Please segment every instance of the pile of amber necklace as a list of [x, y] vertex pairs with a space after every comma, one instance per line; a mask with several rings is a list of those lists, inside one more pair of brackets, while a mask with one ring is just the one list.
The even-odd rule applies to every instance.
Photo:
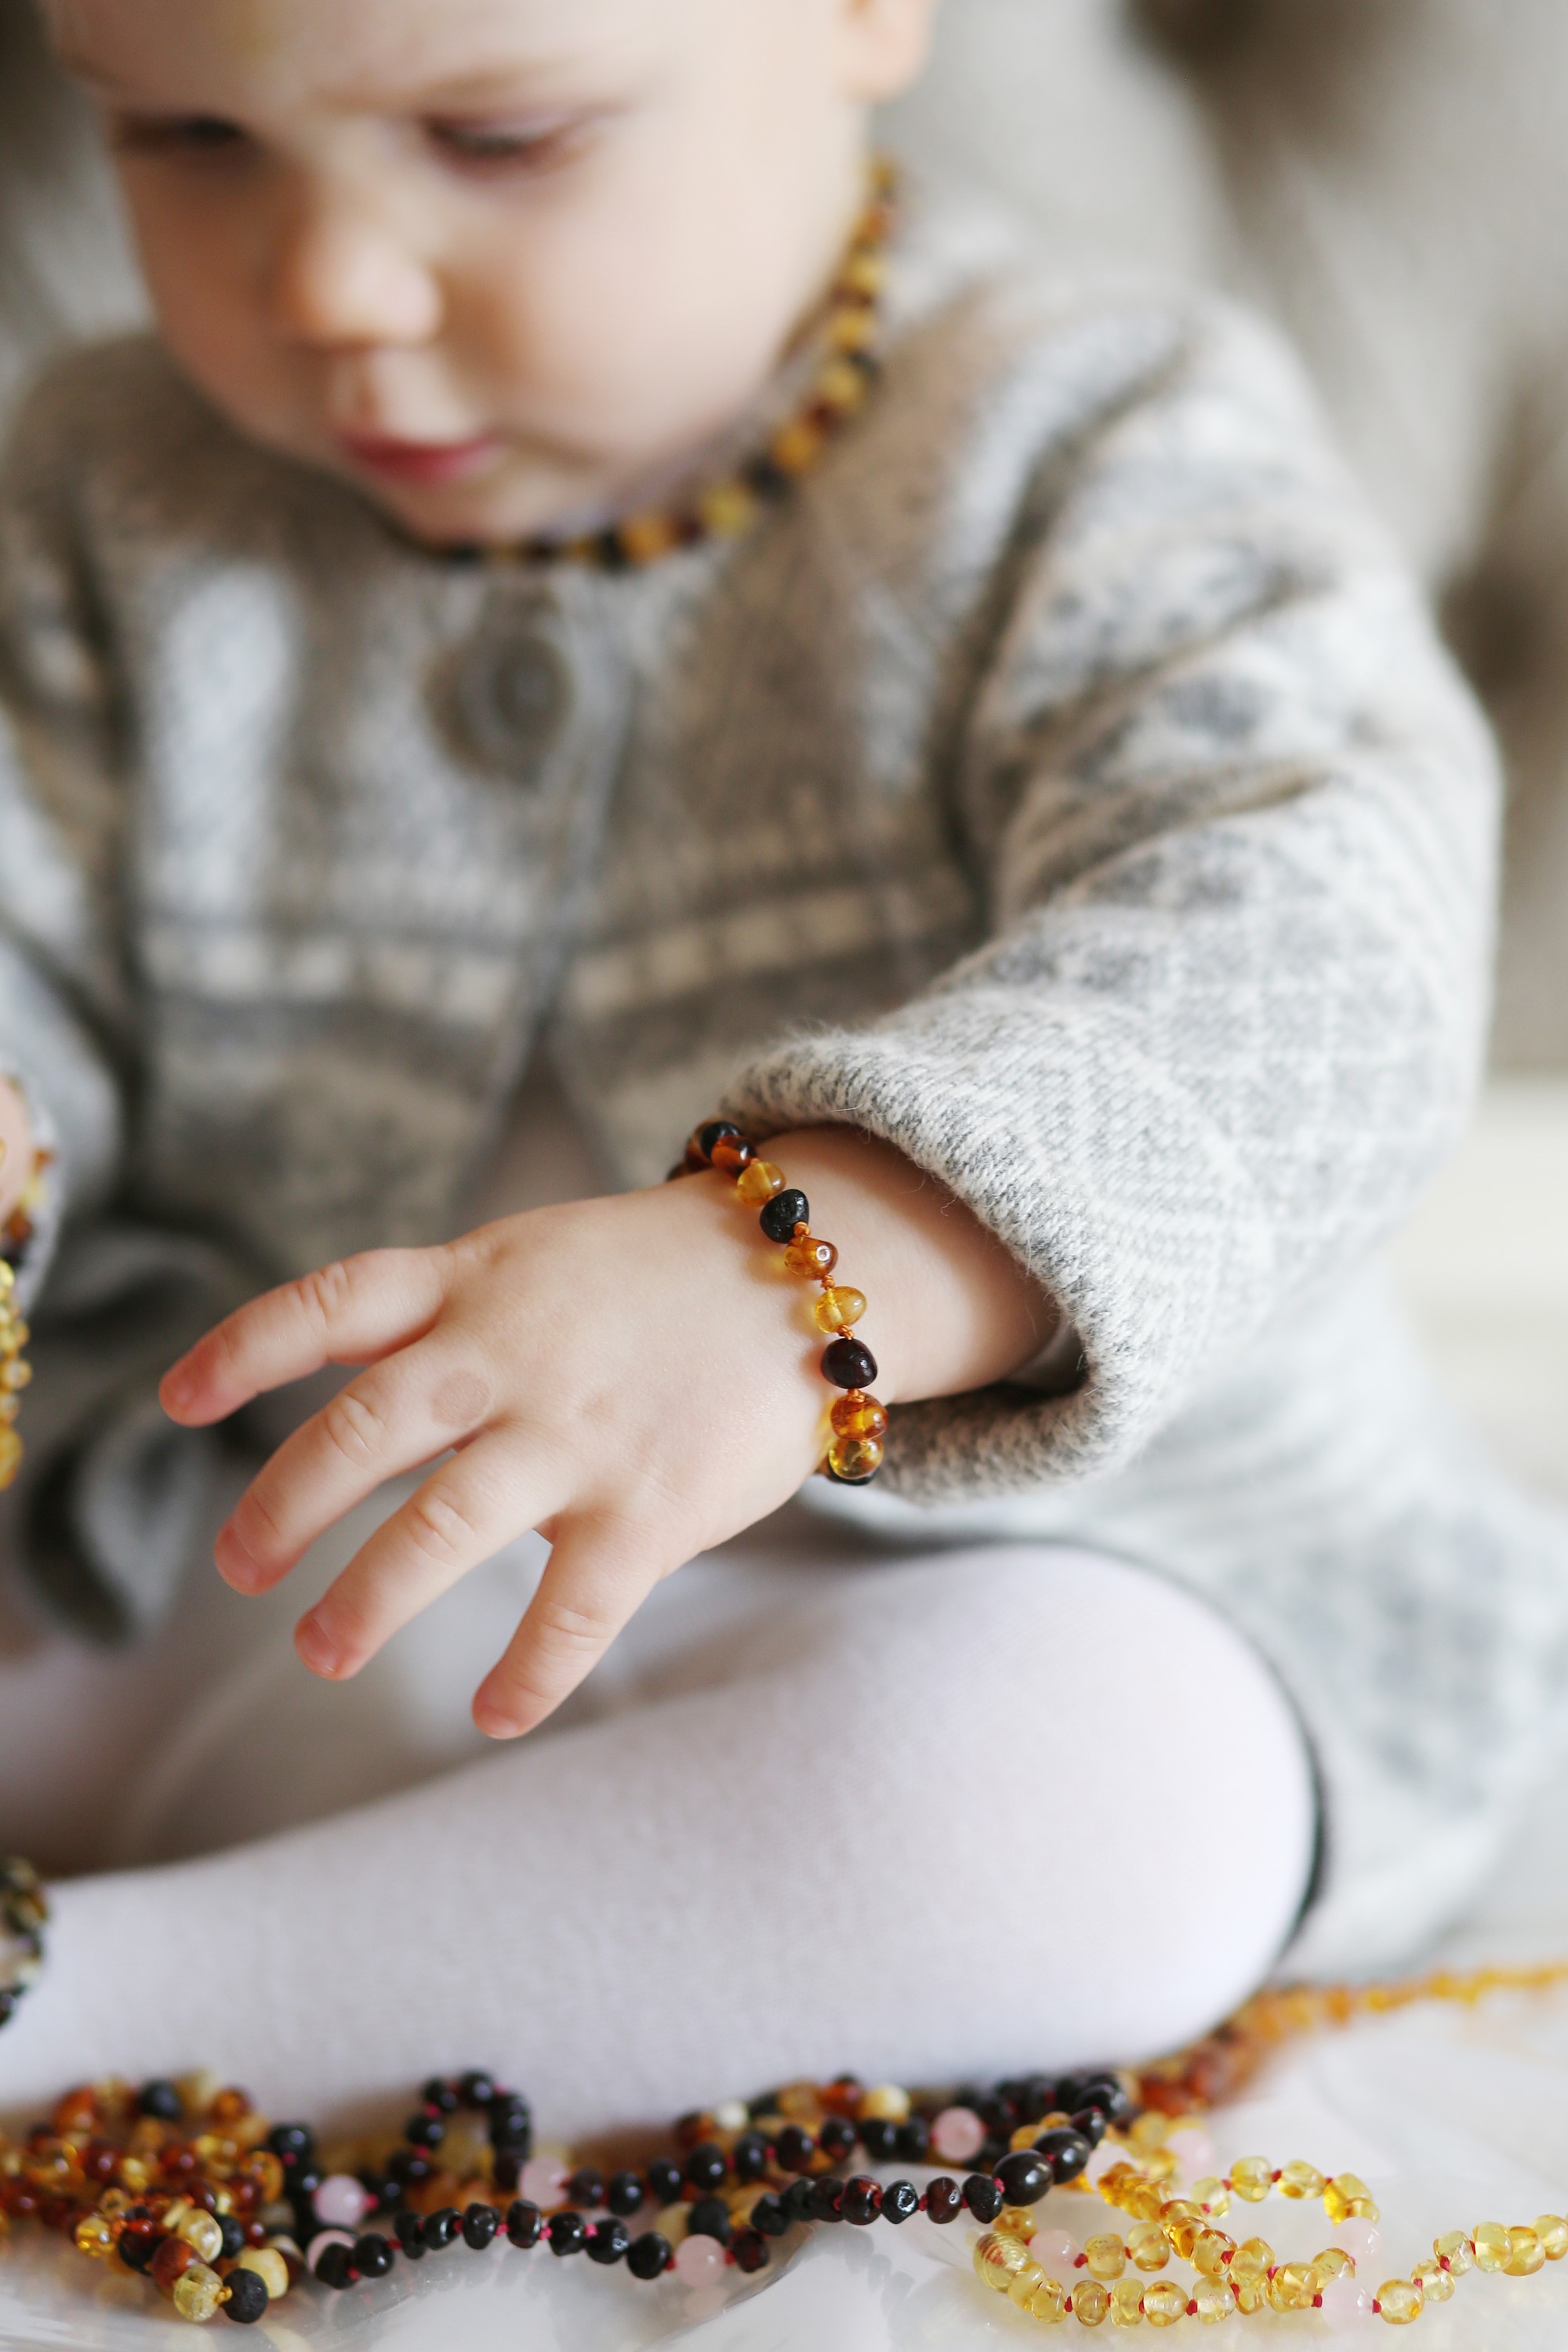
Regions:
[[[1568, 1968], [1433, 1976], [1401, 1986], [1261, 1995], [1205, 2042], [1139, 2074], [1036, 2075], [928, 2096], [843, 2076], [826, 2084], [797, 2084], [680, 2119], [668, 2155], [612, 2173], [535, 2150], [528, 2103], [482, 2073], [428, 2082], [403, 2133], [323, 2154], [305, 2125], [270, 2126], [245, 2094], [200, 2076], [140, 2088], [110, 2082], [74, 2091], [16, 2147], [0, 2139], [0, 2234], [24, 2221], [69, 2236], [83, 2254], [145, 2277], [186, 2320], [253, 2323], [309, 2280], [341, 2294], [412, 2263], [497, 2246], [623, 2268], [633, 2280], [701, 2287], [767, 2268], [774, 2243], [815, 2226], [972, 2222], [975, 2273], [1037, 2323], [1160, 2326], [1306, 2310], [1408, 2325], [1471, 2271], [1528, 2275], [1568, 2253], [1568, 2218], [1548, 2213], [1517, 2227], [1487, 2221], [1441, 2236], [1410, 2273], [1371, 2285], [1380, 2248], [1377, 2207], [1356, 2176], [1249, 2157], [1176, 2194], [1177, 2140], [1218, 2086], [1232, 2095], [1276, 2047], [1302, 2032], [1421, 2000], [1474, 2002], [1493, 1990], [1541, 1990], [1568, 1982]], [[1264, 2238], [1232, 2235], [1222, 2223], [1275, 2193], [1322, 2204], [1333, 2241], [1310, 2262], [1279, 2262]], [[1121, 2231], [1040, 2227], [1034, 2208], [1054, 2186], [1098, 2196], [1132, 2221]], [[863, 2163], [919, 2168], [925, 2182], [848, 2169], [858, 2153]]]

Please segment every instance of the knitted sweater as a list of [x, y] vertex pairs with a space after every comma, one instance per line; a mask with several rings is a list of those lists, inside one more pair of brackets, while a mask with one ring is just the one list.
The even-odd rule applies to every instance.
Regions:
[[58, 1135], [58, 1259], [39, 1297], [28, 1472], [11, 1505], [12, 1540], [57, 1610], [121, 1633], [167, 1607], [199, 1512], [207, 1441], [161, 1423], [152, 1380], [180, 1343], [241, 1294], [351, 1250], [450, 1234], [536, 1044], [545, 1043], [614, 1182], [656, 1179], [696, 1117], [721, 1102], [759, 1131], [844, 1120], [888, 1138], [961, 1195], [1060, 1305], [1082, 1341], [1082, 1378], [1065, 1396], [1018, 1384], [895, 1411], [885, 1482], [917, 1535], [994, 1518], [1126, 1547], [1215, 1594], [1276, 1660], [1316, 1743], [1327, 1790], [1331, 1865], [1306, 1956], [1380, 1958], [1458, 1900], [1555, 1728], [1568, 1602], [1562, 1536], [1468, 1457], [1367, 1295], [1370, 1261], [1463, 1126], [1484, 1041], [1498, 790], [1489, 744], [1405, 577], [1325, 443], [1294, 365], [1262, 328], [1210, 300], [1143, 286], [1062, 286], [983, 214], [917, 206], [895, 257], [888, 373], [868, 414], [751, 536], [624, 575], [442, 560], [405, 546], [353, 494], [238, 440], [145, 341], [68, 362], [30, 404], [0, 489], [0, 1052]]

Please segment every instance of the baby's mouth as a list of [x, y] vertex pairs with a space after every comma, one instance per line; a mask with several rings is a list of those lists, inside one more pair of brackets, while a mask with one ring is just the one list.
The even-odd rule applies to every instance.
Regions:
[[355, 469], [388, 480], [416, 486], [439, 486], [464, 481], [487, 469], [503, 446], [500, 436], [489, 435], [456, 441], [417, 441], [380, 436], [340, 435], [338, 447]]

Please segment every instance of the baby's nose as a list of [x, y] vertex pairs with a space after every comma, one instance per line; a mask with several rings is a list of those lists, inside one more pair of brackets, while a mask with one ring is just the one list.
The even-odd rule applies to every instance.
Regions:
[[314, 189], [304, 193], [279, 236], [269, 286], [269, 307], [275, 328], [290, 340], [326, 348], [425, 344], [435, 339], [443, 324], [444, 306], [439, 275], [412, 242], [363, 197], [342, 189]]

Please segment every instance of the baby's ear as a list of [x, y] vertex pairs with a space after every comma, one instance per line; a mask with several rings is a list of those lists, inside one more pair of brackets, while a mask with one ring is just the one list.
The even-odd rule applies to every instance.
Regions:
[[845, 94], [862, 104], [880, 104], [900, 94], [917, 79], [928, 60], [933, 23], [940, 0], [837, 0]]

